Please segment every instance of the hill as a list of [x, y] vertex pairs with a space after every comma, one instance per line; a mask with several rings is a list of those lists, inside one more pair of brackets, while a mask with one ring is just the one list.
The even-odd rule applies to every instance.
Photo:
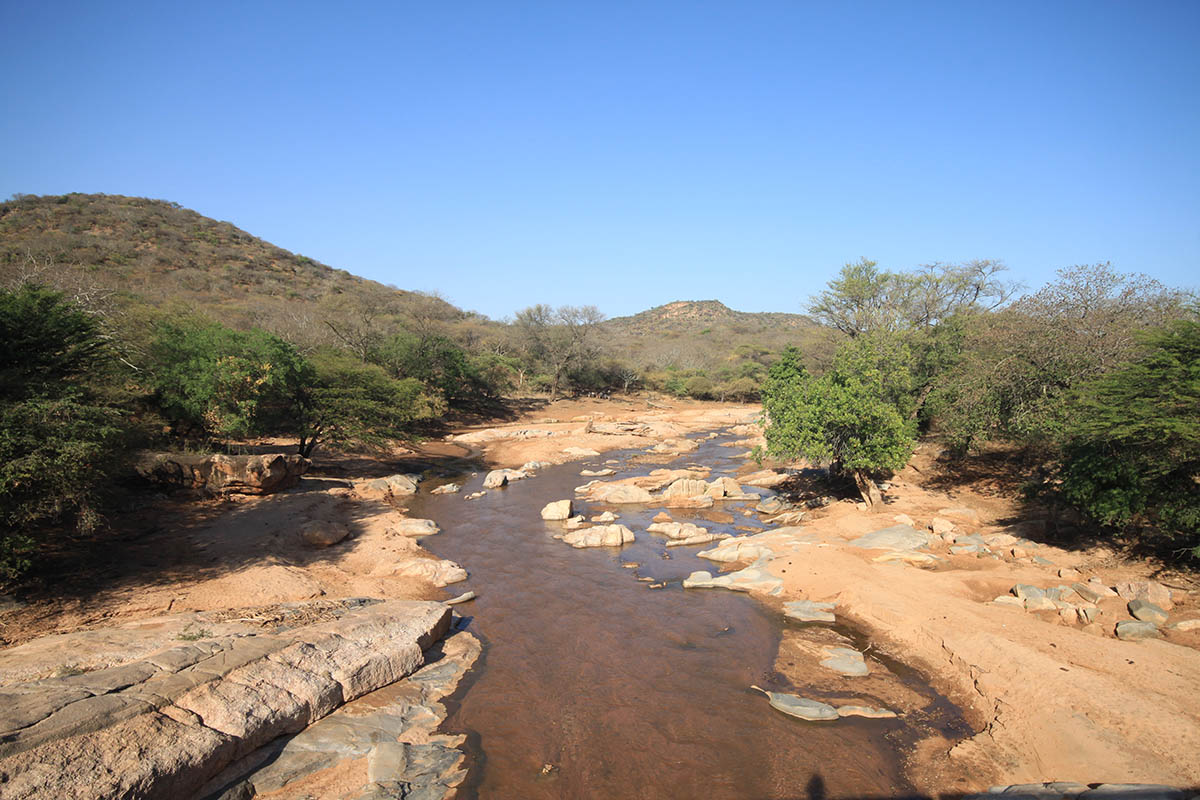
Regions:
[[473, 316], [435, 297], [386, 286], [331, 267], [262, 240], [228, 222], [214, 220], [172, 202], [116, 195], [78, 193], [58, 196], [18, 196], [0, 205], [0, 278], [7, 284], [29, 275], [74, 293], [109, 294], [117, 303], [143, 302], [160, 307], [175, 305], [208, 313], [235, 327], [260, 326], [303, 337], [304, 329], [319, 339], [320, 316], [356, 307], [369, 315], [416, 315], [452, 323]]
[[[0, 205], [0, 284], [9, 285], [32, 276], [92, 305], [100, 301], [127, 311], [143, 306], [180, 313], [199, 311], [236, 328], [264, 327], [303, 347], [334, 344], [356, 350], [361, 342], [401, 329], [447, 335], [471, 351], [521, 355], [522, 343], [510, 327], [460, 309], [435, 296], [405, 290], [368, 280], [274, 245], [224, 221], [217, 221], [168, 201], [117, 195], [75, 193], [57, 196], [20, 195]], [[748, 362], [764, 366], [786, 345], [799, 345], [819, 356], [828, 340], [825, 331], [800, 314], [740, 312], [716, 300], [675, 302], [602, 323], [600, 340], [606, 355], [649, 374], [657, 370], [758, 373], [741, 368]]]
[[689, 370], [715, 370], [734, 361], [751, 360], [765, 363], [786, 346], [795, 345], [815, 352], [823, 350], [828, 338], [827, 331], [805, 315], [776, 312], [744, 312], [731, 309], [717, 300], [671, 302], [631, 316], [614, 318], [603, 323], [606, 339], [613, 350], [628, 360], [645, 368], [662, 369], [673, 367]]

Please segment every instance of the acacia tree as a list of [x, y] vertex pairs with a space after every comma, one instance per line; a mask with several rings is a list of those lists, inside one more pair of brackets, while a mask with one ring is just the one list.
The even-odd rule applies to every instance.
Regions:
[[817, 378], [807, 372], [798, 349], [789, 347], [771, 368], [761, 394], [767, 419], [766, 438], [768, 454], [784, 458], [803, 458], [817, 464], [828, 464], [831, 474], [852, 477], [867, 504], [876, 505], [882, 498], [870, 476], [872, 472], [898, 470], [908, 462], [915, 439], [915, 425], [904, 411], [904, 402], [910, 401], [911, 373], [905, 368], [910, 358], [901, 343], [877, 336], [853, 339], [840, 347], [832, 369]]
[[543, 366], [550, 379], [551, 398], [557, 398], [563, 379], [569, 370], [596, 356], [594, 337], [596, 327], [605, 317], [595, 306], [562, 306], [554, 310], [543, 303], [526, 308], [517, 314], [514, 324], [519, 333], [523, 348], [529, 359]]

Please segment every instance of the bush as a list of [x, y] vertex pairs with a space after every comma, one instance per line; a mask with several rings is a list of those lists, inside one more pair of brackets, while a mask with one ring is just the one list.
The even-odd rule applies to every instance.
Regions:
[[697, 375], [687, 379], [685, 386], [685, 391], [688, 396], [697, 399], [712, 399], [714, 388], [713, 382], [708, 377], [701, 375]]
[[1200, 335], [1200, 322], [1180, 321], [1142, 336], [1144, 351], [1139, 359], [1084, 386], [1072, 410], [1062, 464], [1061, 494], [1091, 520], [1137, 538], [1161, 537], [1178, 549], [1188, 549], [1193, 557], [1200, 557]]
[[15, 291], [0, 291], [0, 577], [11, 578], [28, 569], [36, 553], [40, 528], [72, 517], [80, 530], [91, 530], [98, 521], [97, 507], [103, 490], [131, 448], [129, 412], [111, 399], [119, 393], [103, 383], [111, 380], [114, 361], [98, 321], [53, 291], [28, 284]]

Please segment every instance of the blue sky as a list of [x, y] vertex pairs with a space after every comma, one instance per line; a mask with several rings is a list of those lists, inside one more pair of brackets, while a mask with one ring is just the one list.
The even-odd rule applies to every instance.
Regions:
[[99, 192], [167, 198], [333, 266], [405, 288], [439, 292], [455, 304], [500, 318], [532, 303], [594, 303], [612, 317], [678, 299], [719, 299], [740, 310], [797, 312], [844, 263], [866, 255], [895, 270], [935, 261], [1001, 258], [1027, 286], [1040, 286], [1060, 267], [1102, 261], [1182, 287], [1200, 280], [1200, 2], [830, 2], [262, 3], [23, 3], [1, 0], [0, 195]]

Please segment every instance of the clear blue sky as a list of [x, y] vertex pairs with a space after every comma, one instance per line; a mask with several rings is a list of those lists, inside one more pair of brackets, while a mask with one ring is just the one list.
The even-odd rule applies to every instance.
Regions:
[[717, 299], [742, 310], [796, 311], [846, 262], [867, 255], [889, 269], [982, 257], [1003, 259], [1028, 286], [1041, 285], [1059, 267], [1107, 260], [1180, 287], [1200, 284], [1200, 2], [750, 2], [662, 2], [116, 3], [0, 2], [0, 195], [100, 192], [170, 199], [330, 265], [405, 288], [438, 291], [458, 305], [499, 318], [531, 303], [594, 303], [612, 317], [678, 299]]

